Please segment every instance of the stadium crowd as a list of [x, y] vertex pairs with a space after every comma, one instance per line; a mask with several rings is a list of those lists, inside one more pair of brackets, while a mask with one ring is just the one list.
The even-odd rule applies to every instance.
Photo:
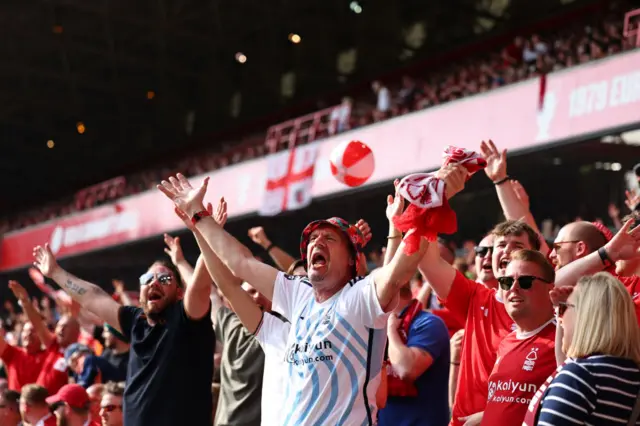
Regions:
[[[333, 123], [315, 134], [317, 138], [356, 128], [480, 93], [608, 56], [635, 48], [633, 40], [623, 37], [621, 16], [628, 2], [621, 1], [611, 3], [608, 13], [575, 21], [569, 26], [561, 26], [545, 33], [519, 36], [500, 50], [476, 55], [462, 63], [449, 64], [428, 72], [402, 76], [401, 81], [375, 82], [371, 85], [376, 98], [362, 94], [355, 99], [346, 96], [329, 117]], [[60, 200], [49, 206], [39, 206], [31, 212], [22, 212], [18, 215], [0, 218], [0, 234], [15, 230], [97, 206], [125, 196], [147, 191], [161, 178], [179, 171], [188, 176], [195, 176], [269, 153], [264, 135], [244, 135], [243, 142], [229, 145], [222, 153], [204, 152], [181, 159], [172, 164], [141, 171], [126, 177], [122, 176], [81, 191], [74, 197]], [[275, 145], [276, 149], [286, 149], [286, 146]]]
[[367, 261], [362, 250], [374, 238], [365, 219], [351, 224], [338, 217], [312, 222], [301, 232], [300, 253], [292, 256], [273, 244], [262, 227], [248, 230], [250, 238], [270, 255], [277, 269], [262, 262], [224, 229], [228, 206], [222, 198], [214, 211], [206, 196], [208, 180], [195, 189], [181, 173], [156, 185], [175, 204], [175, 211], [197, 241], [201, 254], [194, 266], [184, 259], [179, 238], [165, 236], [166, 254], [140, 275], [138, 300], [132, 300], [119, 282], [113, 295], [61, 268], [47, 245], [34, 247], [34, 281], [47, 276], [64, 290], [42, 300], [32, 299], [17, 281], [8, 283], [21, 309], [6, 301], [10, 316], [3, 320], [0, 354], [6, 378], [0, 386], [0, 422], [3, 426], [78, 425], [343, 425], [587, 425], [636, 424], [640, 398], [640, 227], [634, 226], [640, 215], [630, 196], [627, 206], [636, 209], [621, 219], [615, 233], [600, 223], [576, 221], [561, 228], [553, 241], [545, 241], [531, 213], [524, 188], [508, 176], [506, 153], [490, 141], [480, 143], [479, 154], [465, 151], [434, 174], [444, 182], [443, 196], [450, 199], [462, 190], [474, 171], [468, 167], [474, 157], [494, 186], [506, 220], [494, 225], [470, 252], [464, 269], [450, 246], [402, 220], [414, 204], [400, 196], [404, 182], [396, 182], [396, 193], [388, 196], [385, 213], [390, 224], [384, 253]]

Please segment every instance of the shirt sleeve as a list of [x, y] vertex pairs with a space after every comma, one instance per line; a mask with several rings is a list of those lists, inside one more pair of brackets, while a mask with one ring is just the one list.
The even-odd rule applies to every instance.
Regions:
[[446, 299], [440, 299], [443, 304], [451, 313], [454, 317], [463, 323], [465, 323], [471, 301], [475, 293], [481, 285], [467, 278], [461, 272], [457, 271], [452, 286]]
[[120, 306], [118, 313], [118, 317], [121, 331], [124, 336], [131, 342], [131, 334], [134, 322], [138, 316], [142, 313], [142, 309], [132, 306]]
[[276, 311], [288, 320], [291, 321], [294, 316], [295, 309], [308, 300], [312, 295], [312, 290], [311, 285], [307, 278], [289, 275], [279, 271], [274, 286], [274, 290], [272, 304], [272, 310]]
[[281, 354], [285, 352], [290, 327], [290, 323], [286, 322], [282, 319], [269, 313], [264, 313], [261, 327], [255, 336], [265, 353]]
[[375, 283], [371, 275], [369, 275], [352, 285], [351, 288], [345, 289], [341, 297], [338, 307], [339, 312], [344, 316], [363, 324], [368, 328], [379, 329], [385, 328], [387, 323], [388, 313], [385, 313], [379, 302], [375, 287]]
[[597, 394], [595, 388], [589, 383], [593, 383], [591, 374], [583, 367], [577, 363], [573, 362], [565, 365], [551, 383], [542, 400], [538, 424], [548, 424], [556, 426], [568, 426], [583, 425], [589, 419], [596, 405]]
[[1, 360], [7, 365], [11, 364], [16, 356], [18, 355], [18, 349], [8, 343], [6, 343], [5, 349], [2, 355]]
[[442, 320], [438, 317], [432, 314], [422, 315], [414, 320], [410, 327], [407, 342], [407, 347], [413, 347], [421, 349], [427, 352], [434, 360], [444, 355], [449, 356], [449, 351], [450, 343], [448, 329]]

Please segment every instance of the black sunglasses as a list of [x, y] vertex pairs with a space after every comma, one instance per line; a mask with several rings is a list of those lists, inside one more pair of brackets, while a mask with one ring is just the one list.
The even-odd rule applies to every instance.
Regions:
[[500, 288], [506, 291], [510, 290], [515, 282], [517, 281], [520, 287], [524, 290], [529, 290], [532, 286], [534, 281], [538, 280], [542, 281], [546, 283], [551, 283], [546, 280], [539, 277], [523, 275], [517, 278], [505, 276], [506, 277], [499, 277], [498, 280]]
[[575, 308], [575, 306], [576, 305], [565, 302], [558, 302], [557, 306], [556, 304], [557, 316], [560, 318], [562, 318], [568, 308]]
[[486, 253], [490, 253], [493, 251], [493, 247], [489, 246], [475, 246], [474, 249], [476, 256], [484, 257], [488, 254]]
[[173, 279], [172, 276], [166, 273], [156, 274], [152, 272], [149, 272], [142, 275], [139, 280], [141, 286], [150, 284], [155, 279], [157, 279], [159, 283], [163, 285], [170, 285]]

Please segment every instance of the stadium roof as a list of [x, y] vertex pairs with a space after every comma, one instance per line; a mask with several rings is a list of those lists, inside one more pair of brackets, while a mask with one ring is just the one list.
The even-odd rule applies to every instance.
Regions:
[[[333, 103], [344, 88], [419, 59], [485, 32], [513, 27], [534, 16], [549, 14], [567, 0], [455, 0], [431, 2], [420, 0], [385, 1], [361, 0], [300, 1], [192, 0], [8, 0], [0, 3], [0, 135], [2, 142], [0, 169], [7, 178], [2, 205], [4, 212], [55, 199], [92, 184], [184, 151], [188, 147], [216, 144], [216, 140], [195, 137], [227, 128], [309, 98]], [[289, 41], [290, 33], [302, 37], [299, 45]], [[235, 60], [239, 51], [246, 56], [246, 64]], [[231, 111], [234, 100], [240, 111], [235, 118]], [[193, 132], [187, 126], [189, 114], [194, 119]], [[283, 81], [289, 84], [289, 94], [283, 95]], [[306, 107], [314, 109], [319, 106], [313, 102]]]

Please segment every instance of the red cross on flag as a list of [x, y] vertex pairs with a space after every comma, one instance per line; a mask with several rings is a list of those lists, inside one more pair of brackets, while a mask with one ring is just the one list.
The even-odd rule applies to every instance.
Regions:
[[309, 205], [312, 199], [311, 189], [312, 189], [314, 169], [318, 153], [317, 144], [312, 144], [294, 148], [290, 151], [280, 152], [267, 158], [267, 180], [261, 208], [259, 213], [264, 216], [274, 216], [284, 211], [301, 209]]

